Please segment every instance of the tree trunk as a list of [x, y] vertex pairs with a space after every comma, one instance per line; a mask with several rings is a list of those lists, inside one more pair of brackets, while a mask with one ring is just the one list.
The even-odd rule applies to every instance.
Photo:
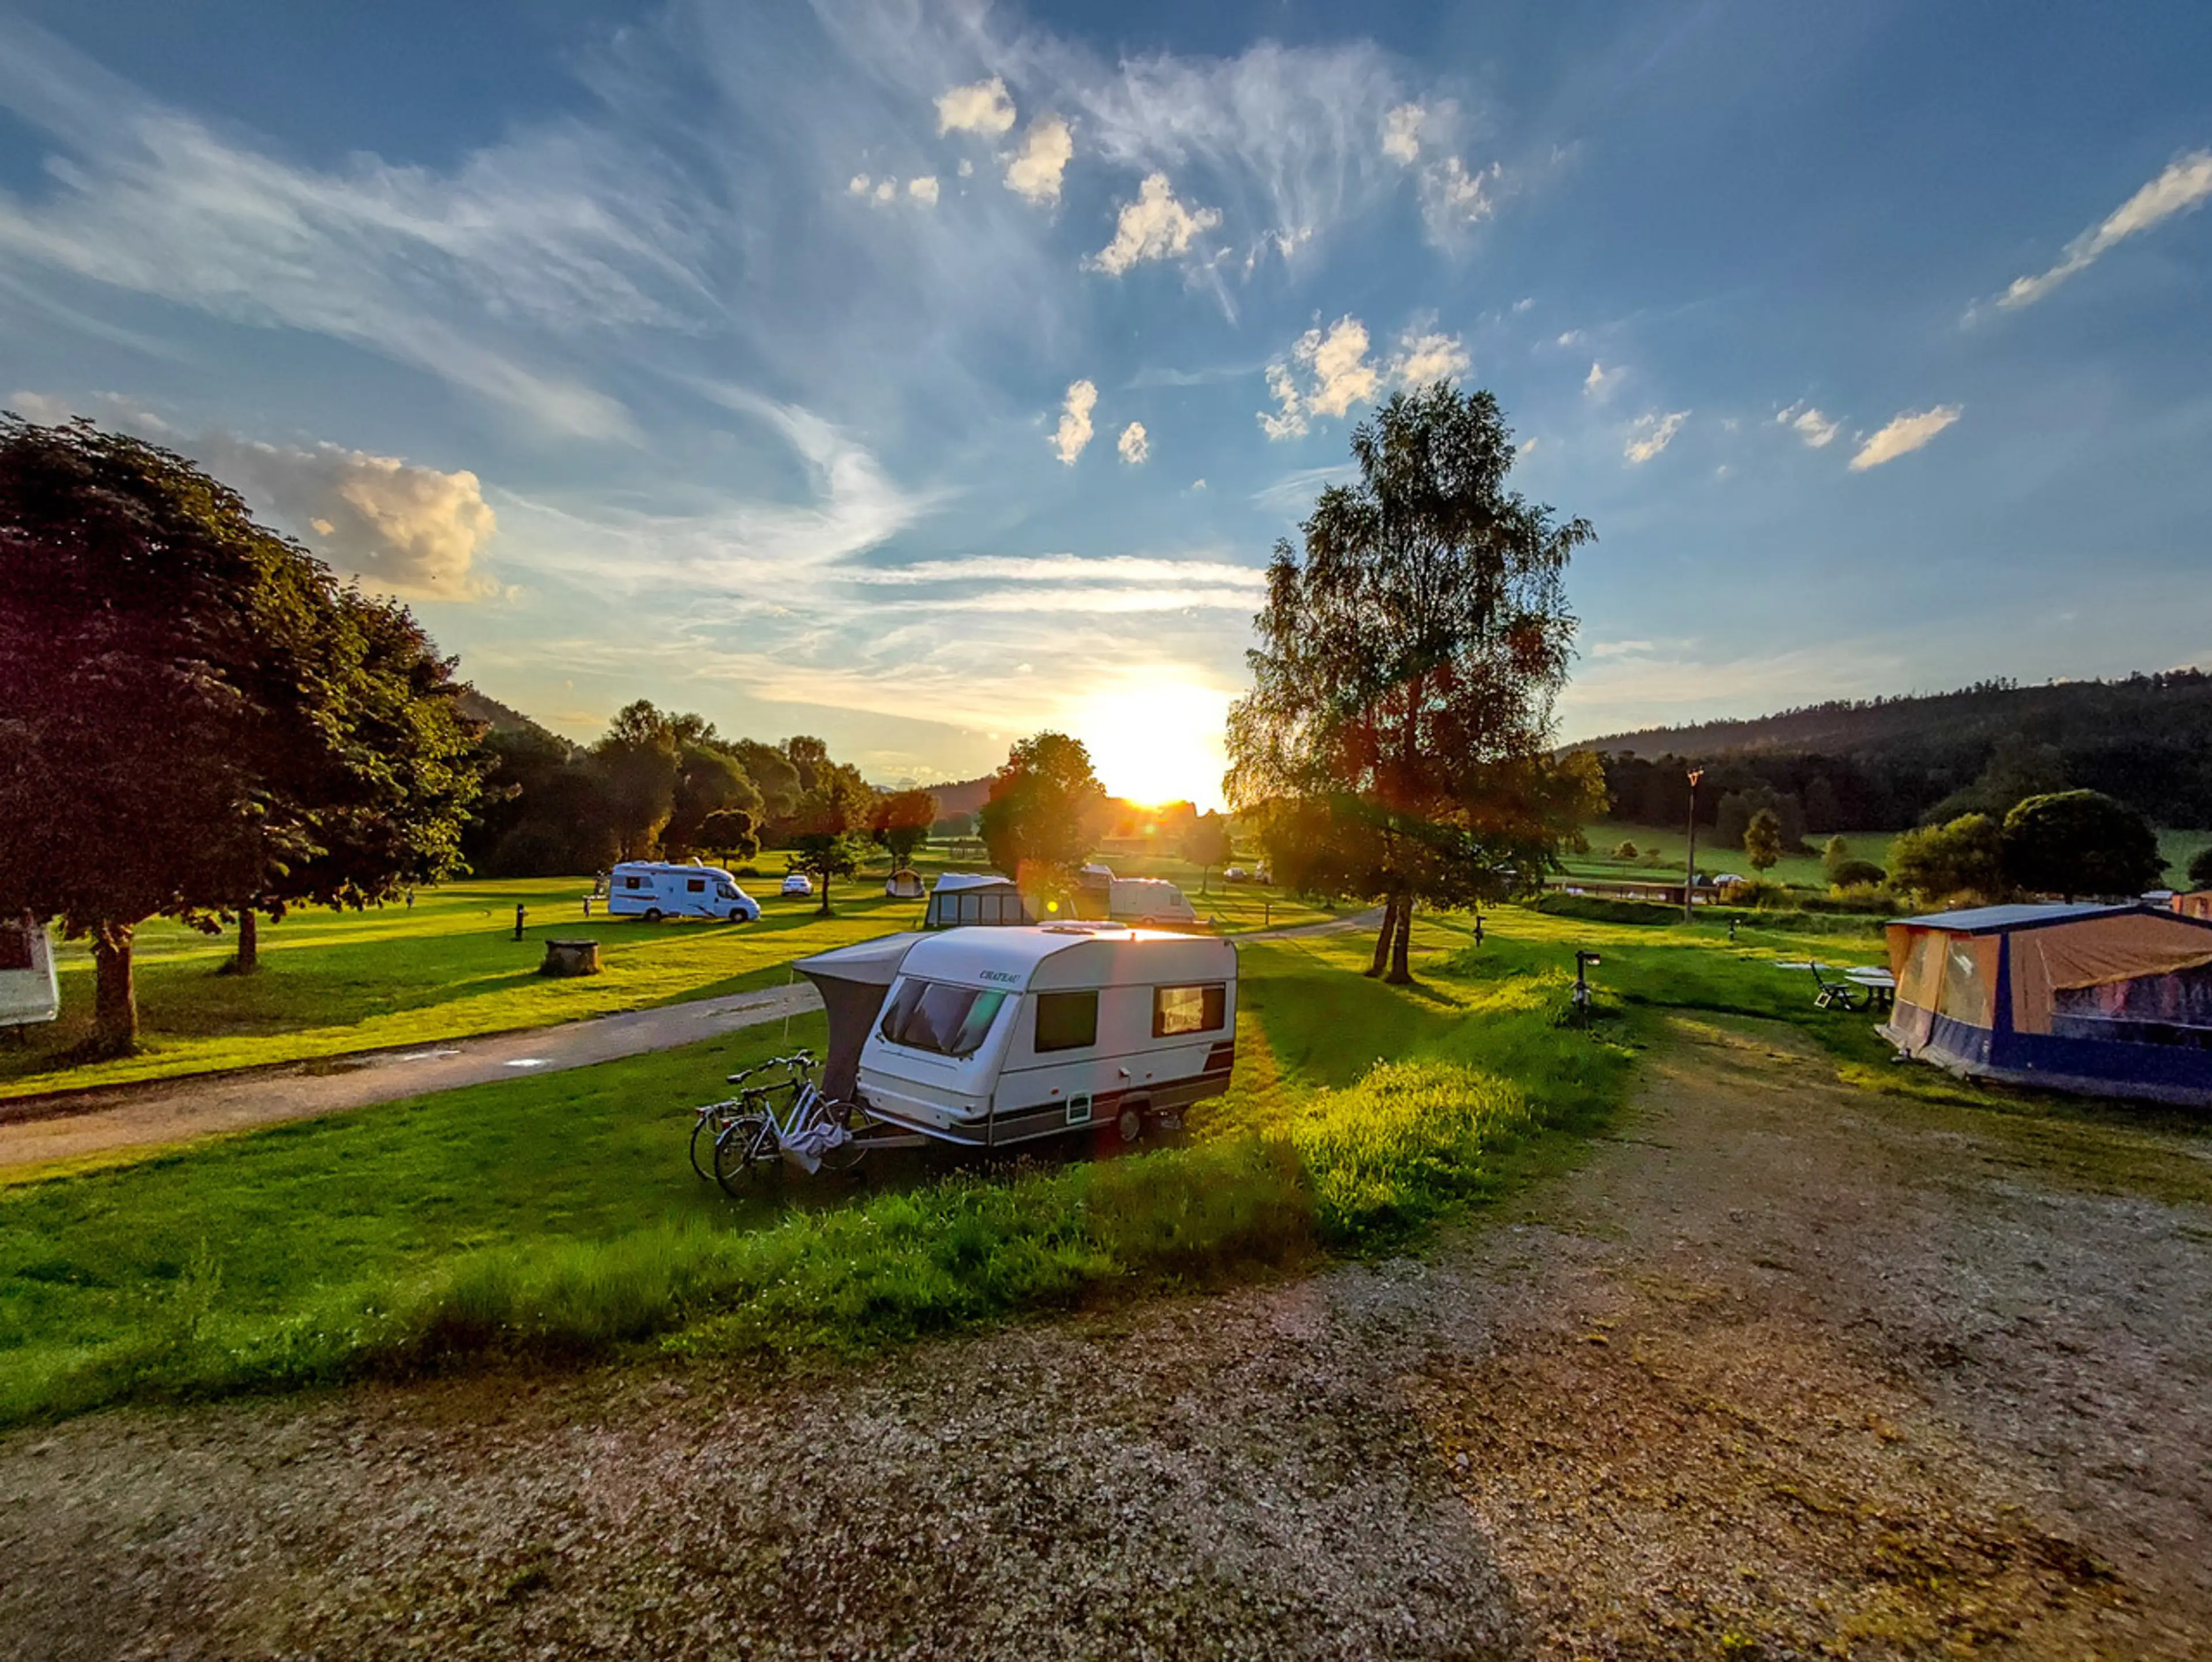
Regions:
[[229, 970], [233, 975], [250, 975], [258, 971], [258, 916], [252, 908], [245, 908], [239, 913], [236, 951]]
[[830, 880], [828, 872], [821, 874], [821, 898], [817, 915], [822, 917], [832, 916], [830, 899]]
[[135, 1051], [138, 1025], [131, 958], [134, 924], [110, 923], [96, 927], [91, 936], [96, 971], [95, 1020], [92, 1047], [102, 1056], [124, 1056]]
[[1411, 918], [1413, 903], [1411, 894], [1399, 898], [1389, 973], [1384, 978], [1389, 984], [1407, 985], [1412, 983], [1408, 960]]
[[1386, 969], [1396, 919], [1399, 898], [1394, 893], [1387, 898], [1372, 960], [1370, 966], [1364, 973], [1366, 977], [1376, 977], [1382, 976]]

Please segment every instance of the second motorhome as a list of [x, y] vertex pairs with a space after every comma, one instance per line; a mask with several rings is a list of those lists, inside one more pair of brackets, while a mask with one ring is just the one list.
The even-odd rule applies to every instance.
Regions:
[[654, 923], [666, 917], [713, 918], [735, 923], [757, 921], [762, 910], [726, 870], [705, 866], [650, 861], [625, 861], [614, 866], [609, 880], [607, 910], [610, 915], [638, 916]]

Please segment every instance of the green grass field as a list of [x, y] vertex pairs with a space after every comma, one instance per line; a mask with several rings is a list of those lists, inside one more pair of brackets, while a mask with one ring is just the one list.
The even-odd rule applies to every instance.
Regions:
[[[758, 861], [763, 878], [739, 880], [764, 909], [759, 924], [662, 923], [582, 916], [588, 878], [465, 883], [421, 891], [414, 904], [353, 913], [307, 910], [261, 928], [261, 972], [247, 978], [219, 974], [234, 945], [159, 919], [143, 927], [135, 954], [143, 1033], [139, 1055], [90, 1065], [70, 1065], [65, 1054], [90, 1031], [93, 966], [84, 943], [64, 943], [59, 958], [63, 1019], [0, 1044], [0, 1098], [308, 1059], [544, 1025], [696, 997], [718, 996], [781, 980], [791, 959], [920, 923], [923, 904], [883, 896], [884, 868], [833, 886], [834, 918], [816, 918], [814, 900], [777, 897], [782, 861], [772, 854]], [[1229, 933], [1315, 920], [1328, 914], [1269, 892], [1219, 884], [1200, 897], [1196, 869], [1167, 860], [1123, 860], [1124, 874], [1164, 875], [1188, 884], [1196, 908]], [[536, 974], [547, 935], [599, 940], [604, 972], [594, 977], [553, 980]], [[917, 864], [931, 877], [952, 863], [933, 850]], [[526, 907], [525, 941], [513, 940], [514, 906]]]
[[[1566, 868], [1573, 875], [1623, 880], [1680, 880], [1686, 854], [1686, 829], [1600, 822], [1586, 828], [1591, 852], [1567, 857]], [[2166, 830], [2160, 832], [2160, 853], [2167, 862], [2166, 881], [2181, 886], [2189, 861], [2212, 842], [2212, 831]], [[1826, 845], [1826, 836], [1808, 837], [1814, 854], [1784, 856], [1768, 875], [1792, 887], [1824, 891], [1827, 886], [1818, 851]], [[1747, 877], [1754, 874], [1741, 850], [1717, 846], [1701, 830], [1698, 864], [1708, 873], [1734, 872]], [[1845, 833], [1853, 856], [1887, 868], [1895, 832]], [[1633, 843], [1638, 853], [1635, 861], [1622, 861], [1613, 856], [1622, 843]]]

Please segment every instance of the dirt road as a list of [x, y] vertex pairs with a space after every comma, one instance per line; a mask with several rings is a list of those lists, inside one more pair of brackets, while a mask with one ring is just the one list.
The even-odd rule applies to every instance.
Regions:
[[769, 1656], [2205, 1656], [2212, 1639], [2212, 1142], [2089, 1123], [2011, 1117], [1845, 1091], [1786, 1034], [1687, 1027], [1652, 1062], [1636, 1107], [1583, 1166], [1416, 1260], [1400, 1260], [928, 1346], [869, 1368], [769, 1389], [703, 1362], [470, 1379], [191, 1409], [118, 1413], [0, 1440], [0, 1653], [27, 1657]]

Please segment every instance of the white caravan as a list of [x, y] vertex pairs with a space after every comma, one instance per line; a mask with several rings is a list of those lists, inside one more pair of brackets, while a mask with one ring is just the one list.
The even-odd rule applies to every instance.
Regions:
[[610, 876], [606, 911], [615, 916], [640, 916], [652, 923], [666, 917], [714, 918], [734, 923], [757, 921], [762, 913], [759, 905], [740, 888], [728, 871], [702, 865], [629, 861], [615, 865]]
[[1110, 918], [1142, 926], [1198, 924], [1199, 919], [1190, 902], [1176, 885], [1165, 880], [1113, 878], [1110, 882], [1107, 909]]
[[27, 915], [14, 922], [0, 921], [0, 1026], [17, 1026], [56, 1020], [59, 1012], [58, 990], [51, 943], [45, 928]]
[[831, 1029], [824, 1083], [830, 1094], [855, 1096], [878, 1118], [950, 1143], [994, 1148], [1112, 1126], [1124, 1141], [1229, 1088], [1234, 1062], [1237, 952], [1231, 941], [1092, 922], [925, 933], [874, 941], [801, 959], [796, 966], [824, 994]]

